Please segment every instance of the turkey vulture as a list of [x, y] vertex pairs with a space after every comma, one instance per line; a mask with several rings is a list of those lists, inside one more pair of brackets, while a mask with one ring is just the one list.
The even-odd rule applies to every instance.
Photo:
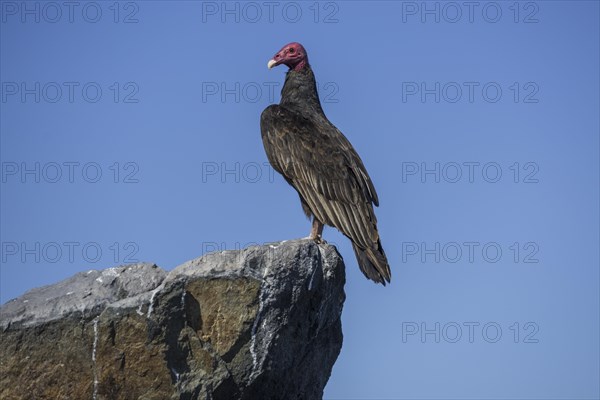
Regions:
[[310, 237], [320, 243], [324, 224], [335, 227], [351, 240], [360, 269], [367, 278], [384, 285], [391, 280], [390, 268], [379, 238], [373, 206], [379, 206], [378, 195], [361, 159], [349, 141], [327, 118], [322, 109], [317, 91], [315, 77], [309, 64], [306, 50], [301, 44], [294, 42], [283, 47], [268, 63], [268, 69], [283, 64], [289, 67], [282, 90], [280, 104], [269, 105], [261, 114], [261, 132], [263, 143], [269, 162], [299, 194], [302, 207], [307, 217], [314, 217]]

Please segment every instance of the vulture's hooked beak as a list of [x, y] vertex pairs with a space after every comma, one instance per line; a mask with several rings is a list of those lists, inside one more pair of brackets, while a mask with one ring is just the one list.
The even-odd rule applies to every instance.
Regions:
[[277, 61], [273, 59], [272, 59], [270, 60], [269, 60], [267, 65], [269, 70], [275, 66], [279, 65]]

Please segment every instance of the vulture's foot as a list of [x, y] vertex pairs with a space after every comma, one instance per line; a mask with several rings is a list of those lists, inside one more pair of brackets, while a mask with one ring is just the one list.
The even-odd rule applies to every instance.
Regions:
[[327, 244], [327, 241], [320, 235], [313, 236], [312, 234], [307, 238], [311, 240], [312, 240], [317, 244]]

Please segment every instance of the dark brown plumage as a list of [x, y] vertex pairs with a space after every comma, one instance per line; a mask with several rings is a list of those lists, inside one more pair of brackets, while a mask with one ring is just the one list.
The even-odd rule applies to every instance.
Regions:
[[362, 161], [348, 140], [326, 117], [321, 107], [313, 72], [309, 64], [305, 49], [299, 43], [289, 43], [269, 63], [269, 67], [281, 64], [290, 66], [281, 95], [281, 104], [268, 106], [261, 115], [261, 134], [266, 153], [271, 164], [299, 194], [303, 209], [307, 216], [315, 218], [311, 237], [319, 241], [323, 223], [335, 227], [351, 240], [361, 271], [371, 280], [384, 284], [390, 282], [391, 274], [388, 262], [382, 247], [377, 228], [377, 222], [373, 207], [379, 205], [377, 193]]

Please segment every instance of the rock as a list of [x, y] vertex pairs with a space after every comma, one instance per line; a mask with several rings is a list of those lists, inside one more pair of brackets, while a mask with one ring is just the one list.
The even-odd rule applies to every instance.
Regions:
[[343, 261], [334, 246], [316, 244], [309, 240], [296, 240], [232, 251], [212, 253], [186, 263], [168, 273], [153, 264], [137, 264], [81, 273], [57, 284], [32, 290], [0, 307], [0, 399], [213, 399], [320, 399], [342, 344], [341, 313], [345, 295], [343, 289], [345, 278]]

